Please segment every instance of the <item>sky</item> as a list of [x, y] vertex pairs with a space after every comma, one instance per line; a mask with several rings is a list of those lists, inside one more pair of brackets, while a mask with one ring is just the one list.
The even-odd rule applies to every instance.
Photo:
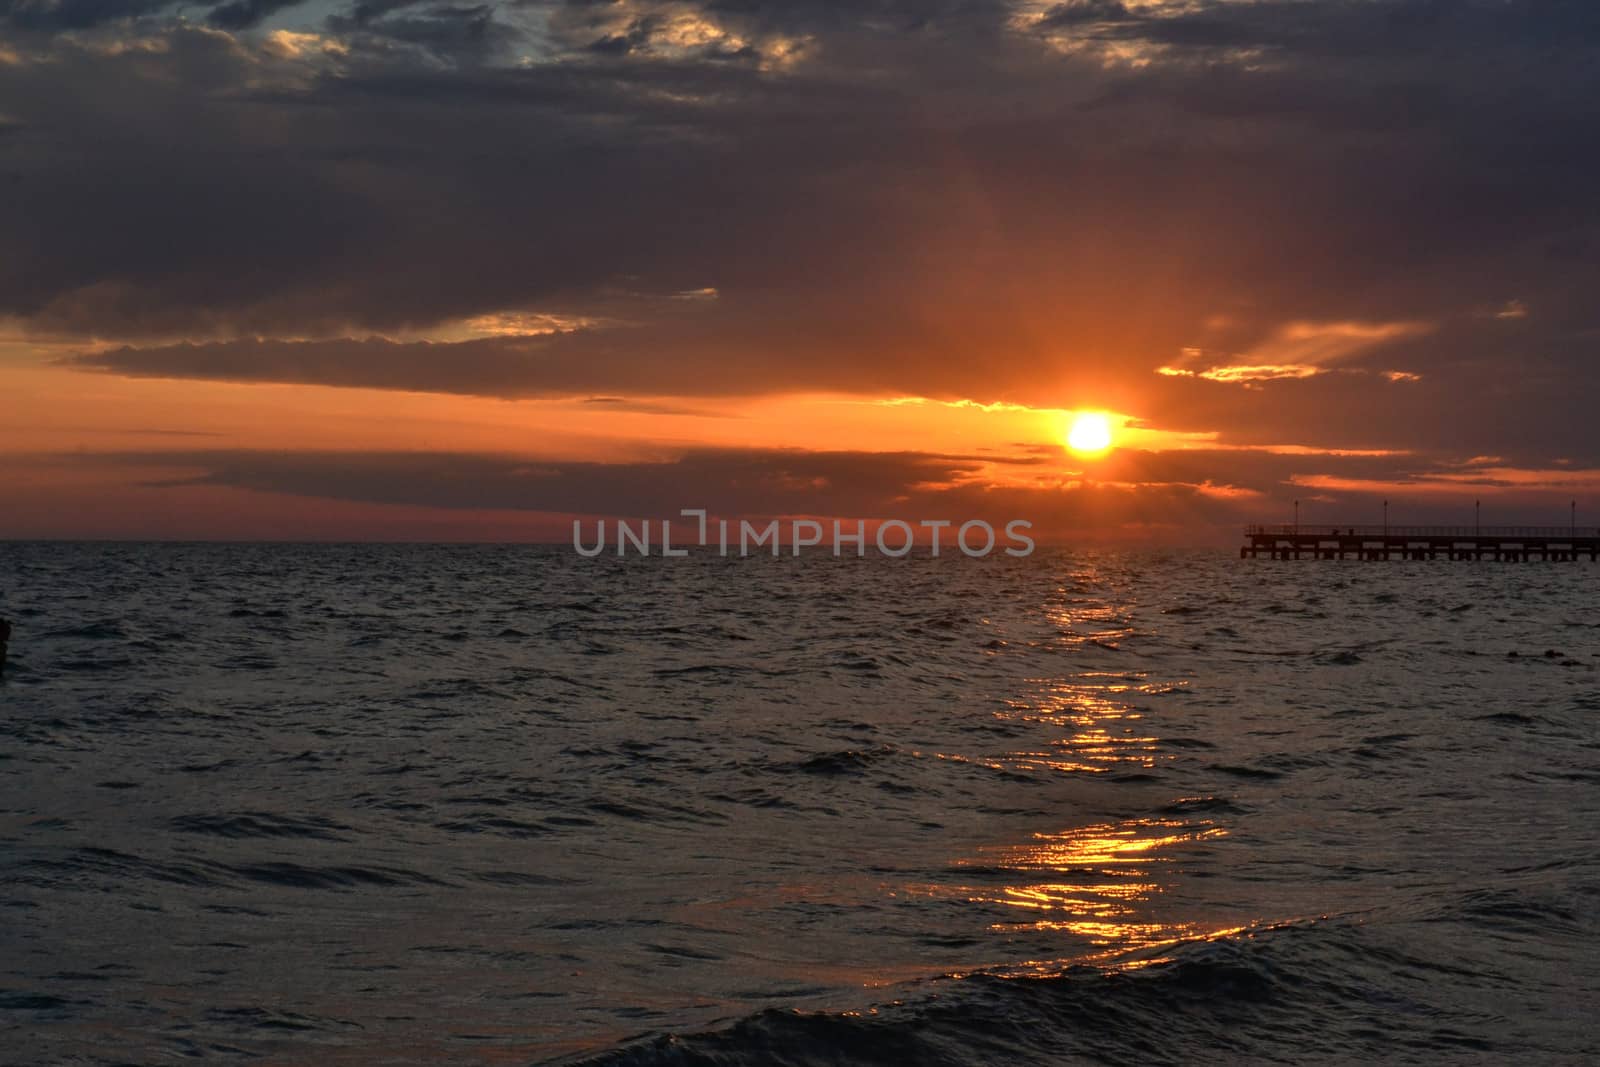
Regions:
[[[1231, 544], [1252, 521], [1359, 522], [1461, 522], [1535, 523], [1600, 522], [1600, 220], [1594, 183], [1600, 156], [1600, 6], [1586, 0], [308, 0], [0, 0], [0, 456], [0, 537], [570, 540], [572, 518], [668, 517], [697, 506], [726, 517], [1027, 519], [1044, 542]], [[1114, 447], [1087, 455], [1065, 445], [1077, 412], [1105, 413]]]

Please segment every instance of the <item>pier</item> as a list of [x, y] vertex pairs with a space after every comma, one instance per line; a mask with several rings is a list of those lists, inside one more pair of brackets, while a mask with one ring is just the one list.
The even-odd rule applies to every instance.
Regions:
[[1240, 548], [1240, 558], [1398, 560], [1490, 560], [1502, 562], [1600, 560], [1600, 528], [1568, 526], [1553, 527], [1401, 526], [1315, 526], [1287, 524], [1283, 525], [1248, 525], [1244, 532], [1247, 543]]

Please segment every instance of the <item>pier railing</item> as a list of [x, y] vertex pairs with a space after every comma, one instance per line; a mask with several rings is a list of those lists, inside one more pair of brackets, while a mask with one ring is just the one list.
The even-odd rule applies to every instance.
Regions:
[[1363, 525], [1330, 526], [1301, 524], [1252, 524], [1245, 528], [1246, 536], [1351, 537], [1451, 537], [1474, 538], [1589, 538], [1600, 537], [1600, 527], [1553, 526], [1431, 526]]

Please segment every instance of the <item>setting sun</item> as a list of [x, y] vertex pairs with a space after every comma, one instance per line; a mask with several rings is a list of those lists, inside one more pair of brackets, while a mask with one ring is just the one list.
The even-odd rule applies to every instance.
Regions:
[[1070, 449], [1079, 454], [1094, 454], [1103, 452], [1109, 449], [1112, 443], [1112, 431], [1109, 419], [1103, 414], [1090, 412], [1077, 414], [1072, 422], [1067, 438], [1067, 443]]

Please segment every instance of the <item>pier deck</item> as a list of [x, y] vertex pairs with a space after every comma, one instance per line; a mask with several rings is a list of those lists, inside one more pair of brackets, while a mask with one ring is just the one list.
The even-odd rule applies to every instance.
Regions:
[[1245, 528], [1246, 544], [1240, 548], [1240, 558], [1402, 560], [1573, 561], [1583, 557], [1591, 561], [1600, 560], [1600, 528], [1567, 526], [1562, 527], [1320, 526], [1286, 525], [1250, 525]]

